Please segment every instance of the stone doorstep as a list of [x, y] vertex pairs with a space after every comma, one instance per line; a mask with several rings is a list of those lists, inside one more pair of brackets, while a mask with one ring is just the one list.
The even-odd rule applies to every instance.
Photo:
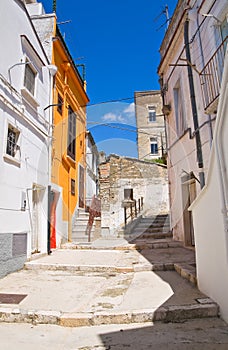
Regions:
[[211, 300], [208, 299], [206, 303], [200, 304], [202, 303], [188, 305], [172, 306], [167, 306], [156, 309], [137, 310], [116, 312], [108, 312], [62, 313], [58, 311], [50, 311], [22, 310], [20, 309], [0, 307], [0, 322], [15, 323], [46, 324], [52, 324], [67, 327], [73, 327], [92, 326], [106, 324], [123, 324], [140, 323], [156, 321], [167, 322], [178, 322], [190, 319], [217, 317], [219, 316], [219, 306]]

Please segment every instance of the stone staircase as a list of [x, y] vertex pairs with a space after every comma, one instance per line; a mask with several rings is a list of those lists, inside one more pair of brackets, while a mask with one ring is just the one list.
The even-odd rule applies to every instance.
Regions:
[[[77, 243], [88, 243], [89, 239], [89, 237], [87, 233], [86, 232], [87, 225], [89, 220], [89, 214], [87, 211], [86, 213], [84, 209], [78, 209], [78, 214], [72, 226], [72, 242]], [[91, 241], [93, 241], [95, 228], [95, 221], [94, 221], [90, 235]]]
[[[137, 225], [133, 230], [129, 236], [130, 242], [136, 244], [138, 249], [142, 243], [144, 248], [147, 246], [150, 248], [152, 243], [161, 243], [160, 239], [161, 240], [165, 240], [165, 242], [169, 241], [173, 241], [172, 238], [172, 233], [170, 230], [170, 223], [168, 214], [146, 217], [141, 218], [141, 219]], [[130, 238], [133, 237], [133, 239]]]
[[135, 247], [148, 261], [153, 263], [153, 271], [162, 271], [175, 270], [182, 277], [186, 279], [193, 284], [197, 285], [195, 254], [194, 250], [183, 247], [182, 242], [173, 240], [173, 236], [170, 227], [169, 215], [160, 215], [142, 218], [131, 234], [133, 238], [128, 241], [136, 246]]

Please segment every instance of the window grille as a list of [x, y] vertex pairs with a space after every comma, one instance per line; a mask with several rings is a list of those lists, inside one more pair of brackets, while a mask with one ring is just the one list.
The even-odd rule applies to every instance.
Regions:
[[16, 145], [17, 139], [17, 133], [13, 130], [9, 128], [8, 130], [7, 141], [7, 146], [6, 153], [11, 156], [14, 157], [16, 152], [16, 148], [17, 144]]

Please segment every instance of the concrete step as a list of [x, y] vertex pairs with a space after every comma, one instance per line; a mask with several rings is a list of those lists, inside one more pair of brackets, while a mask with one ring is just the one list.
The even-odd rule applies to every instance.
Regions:
[[77, 312], [73, 313], [69, 312], [53, 311], [30, 311], [11, 308], [0, 307], [0, 322], [17, 323], [29, 323], [34, 325], [43, 324], [48, 324], [57, 325], [65, 327], [72, 327], [95, 326], [106, 324], [129, 324], [151, 322], [158, 321], [167, 323], [168, 322], [182, 322], [186, 320], [204, 318], [219, 317], [219, 306], [207, 297], [201, 305], [201, 303], [189, 305], [180, 305], [155, 308], [144, 310], [138, 310], [130, 311], [130, 310], [115, 312], [108, 311], [94, 312]]
[[[79, 235], [81, 236], [77, 235], [79, 236], [75, 235], [72, 235], [72, 241], [74, 244], [81, 243], [88, 243], [88, 235]], [[91, 232], [90, 240], [92, 241], [93, 240], [93, 236]]]
[[178, 241], [173, 241], [172, 239], [168, 240], [170, 239], [139, 239], [134, 243], [136, 248], [136, 249], [140, 250], [147, 249], [156, 249], [167, 248], [171, 248], [182, 247], [182, 243]]
[[[143, 233], [140, 235], [140, 239], [159, 239], [168, 238], [172, 238], [173, 236], [172, 232], [168, 231], [169, 232], [155, 232], [147, 233]], [[138, 231], [134, 231], [135, 234]]]
[[149, 219], [143, 219], [143, 218], [139, 221], [142, 223], [146, 223], [157, 224], [170, 223], [170, 222], [169, 218], [165, 219], [151, 219], [147, 220]]

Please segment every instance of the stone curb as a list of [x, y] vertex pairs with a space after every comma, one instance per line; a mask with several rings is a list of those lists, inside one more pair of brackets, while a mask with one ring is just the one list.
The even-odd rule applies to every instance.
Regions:
[[49, 324], [59, 325], [66, 327], [73, 327], [92, 326], [106, 324], [123, 324], [140, 323], [156, 321], [167, 322], [178, 322], [189, 319], [214, 317], [218, 317], [219, 308], [217, 304], [212, 301], [205, 304], [198, 304], [174, 306], [161, 307], [157, 309], [136, 310], [130, 311], [113, 312], [75, 313], [63, 313], [56, 311], [34, 311], [32, 310], [28, 311], [11, 308], [0, 308], [0, 322], [13, 323]]

